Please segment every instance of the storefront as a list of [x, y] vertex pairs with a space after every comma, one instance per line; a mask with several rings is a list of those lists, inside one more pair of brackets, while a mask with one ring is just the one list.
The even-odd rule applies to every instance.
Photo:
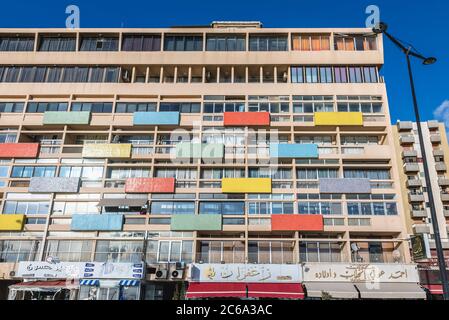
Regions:
[[256, 299], [304, 299], [304, 293], [301, 285], [302, 279], [302, 274], [300, 265], [274, 264], [192, 264], [190, 270], [190, 275], [186, 298], [191, 299], [207, 299], [220, 298], [245, 299], [249, 298]]
[[303, 266], [304, 285], [306, 293], [307, 299], [426, 299], [426, 292], [420, 287], [418, 273], [416, 265], [404, 264], [364, 264], [354, 263], [350, 264], [338, 263], [305, 263]]
[[23, 282], [10, 287], [9, 298], [13, 300], [26, 300], [38, 298], [43, 298], [53, 300], [138, 300], [140, 299], [141, 281], [144, 276], [144, 263], [115, 263], [107, 262], [103, 263], [99, 262], [59, 262], [55, 263], [47, 262], [20, 262], [18, 268], [17, 277], [22, 279]]

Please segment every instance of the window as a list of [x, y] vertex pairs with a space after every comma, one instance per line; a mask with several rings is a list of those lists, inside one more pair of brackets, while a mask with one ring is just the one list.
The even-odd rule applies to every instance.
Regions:
[[34, 37], [28, 36], [9, 37], [5, 36], [7, 37], [0, 37], [0, 51], [33, 51], [34, 47]]
[[108, 241], [102, 240], [97, 242], [95, 253], [94, 261], [103, 262], [109, 261], [110, 262], [138, 262], [142, 261], [143, 245], [143, 241]]
[[123, 35], [122, 51], [161, 51], [161, 35], [151, 35], [145, 34], [143, 35]]
[[37, 215], [44, 215], [48, 214], [49, 208], [49, 202], [26, 202], [10, 201], [6, 201], [3, 210], [3, 214], [14, 214]]
[[68, 103], [64, 102], [29, 102], [27, 106], [27, 108], [26, 112], [29, 113], [43, 113], [47, 111], [67, 111], [68, 107]]
[[151, 201], [151, 214], [169, 215], [174, 214], [195, 214], [195, 202], [191, 201], [187, 202], [175, 201]]
[[67, 37], [47, 36], [42, 36], [40, 40], [39, 52], [40, 51], [56, 51], [63, 52], [72, 51], [76, 51], [76, 37]]
[[0, 143], [15, 143], [17, 136], [17, 134], [15, 133], [7, 133], [5, 134], [0, 134]]
[[107, 174], [107, 178], [116, 179], [138, 178], [143, 177], [149, 177], [150, 173], [150, 169], [148, 168], [128, 168], [125, 167], [121, 168], [109, 168]]
[[157, 103], [123, 103], [121, 102], [116, 104], [116, 108], [115, 112], [118, 113], [124, 113], [143, 112], [155, 112], [157, 107]]
[[347, 68], [345, 67], [334, 67], [335, 83], [346, 83], [348, 82], [347, 73]]
[[162, 112], [169, 111], [174, 111], [184, 113], [200, 113], [201, 108], [201, 104], [199, 103], [191, 103], [187, 102], [177, 103], [172, 103], [166, 102], [168, 103], [160, 103], [160, 110], [158, 110]]
[[292, 170], [288, 168], [249, 168], [249, 177], [252, 178], [263, 178], [282, 179], [292, 179]]
[[171, 262], [180, 262], [191, 263], [193, 260], [193, 241], [187, 241], [185, 240], [181, 241], [150, 240], [148, 243], [146, 253], [146, 263]]
[[333, 81], [332, 72], [332, 68], [330, 67], [321, 67], [319, 68], [320, 76], [320, 82], [323, 83], [332, 83]]
[[243, 215], [245, 210], [245, 202], [229, 202], [201, 201], [199, 207], [199, 214], [212, 214], [233, 215]]
[[111, 113], [112, 111], [112, 107], [113, 103], [111, 102], [95, 102], [91, 103], [83, 102], [73, 102], [71, 106], [71, 111], [89, 111], [95, 113]]
[[297, 51], [311, 51], [330, 50], [330, 35], [311, 35], [292, 35], [292, 50]]
[[24, 103], [20, 102], [0, 102], [0, 112], [20, 113], [23, 111], [24, 107]]
[[347, 207], [348, 215], [367, 215], [369, 216], [374, 215], [397, 215], [397, 206], [395, 202], [348, 202]]
[[259, 201], [257, 202], [248, 202], [248, 213], [251, 214], [293, 214], [294, 210], [293, 206], [293, 202], [283, 202]]
[[391, 178], [390, 174], [390, 170], [386, 169], [344, 169], [344, 178], [364, 178], [374, 180], [390, 180]]
[[34, 261], [38, 259], [38, 255], [42, 242], [39, 240], [4, 240], [0, 242], [0, 263], [8, 262], [17, 263], [23, 261]]
[[293, 263], [293, 254], [295, 251], [295, 247], [293, 243], [288, 241], [248, 241], [248, 263], [271, 264], [289, 264]]
[[98, 201], [96, 202], [54, 202], [52, 210], [52, 215], [62, 215], [83, 214], [99, 214], [100, 208], [96, 205], [98, 205]]
[[101, 179], [103, 175], [103, 167], [78, 167], [66, 166], [62, 166], [60, 169], [59, 173], [59, 177], [80, 177], [84, 179]]
[[178, 180], [193, 180], [197, 179], [197, 170], [195, 169], [184, 169], [178, 168], [166, 169], [162, 169], [158, 168], [155, 172], [155, 177], [168, 178], [175, 178]]
[[298, 213], [301, 214], [312, 214], [333, 215], [340, 215], [342, 214], [341, 203], [333, 202], [298, 202]]
[[304, 169], [297, 169], [297, 179], [306, 180], [324, 178], [338, 178], [338, 169], [318, 168], [306, 168], [308, 169], [302, 168]]
[[341, 262], [341, 246], [339, 243], [331, 242], [300, 242], [300, 262]]
[[12, 170], [11, 177], [14, 178], [20, 178], [41, 177], [54, 177], [56, 169], [56, 167], [52, 166], [47, 167], [43, 166], [14, 166]]
[[334, 38], [335, 50], [344, 51], [362, 51], [377, 50], [377, 37], [371, 35], [369, 36], [353, 34], [355, 35], [336, 35]]
[[360, 67], [349, 67], [349, 77], [350, 83], [361, 83], [363, 82], [362, 77], [362, 68]]
[[203, 51], [203, 36], [187, 35], [165, 35], [164, 40], [164, 51]]
[[45, 258], [52, 257], [57, 257], [60, 261], [71, 262], [76, 262], [91, 261], [91, 253], [93, 245], [93, 241], [89, 240], [48, 240], [46, 247], [45, 254]]
[[83, 36], [85, 37], [81, 37], [81, 42], [80, 51], [118, 51], [118, 43], [119, 41], [118, 37], [111, 37], [91, 36]]
[[221, 35], [207, 35], [206, 46], [206, 51], [246, 51], [245, 35], [235, 35], [223, 34]]
[[250, 35], [249, 46], [250, 44], [250, 51], [287, 51], [287, 36], [281, 35], [258, 35], [252, 34], [254, 35]]

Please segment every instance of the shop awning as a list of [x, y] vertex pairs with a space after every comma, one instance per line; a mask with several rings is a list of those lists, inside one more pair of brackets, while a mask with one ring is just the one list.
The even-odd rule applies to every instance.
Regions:
[[203, 298], [224, 297], [243, 298], [247, 296], [255, 298], [274, 298], [297, 299], [304, 299], [304, 293], [301, 284], [297, 283], [256, 283], [214, 282], [190, 282], [186, 295], [187, 298]]
[[140, 207], [144, 206], [147, 202], [149, 200], [145, 199], [112, 199], [104, 198], [99, 201], [98, 206], [107, 207]]
[[442, 295], [443, 293], [443, 288], [441, 284], [433, 284], [429, 285], [424, 285], [425, 288], [428, 289], [431, 294], [436, 295]]
[[62, 289], [72, 289], [78, 287], [73, 281], [59, 280], [53, 281], [35, 281], [23, 282], [19, 283], [9, 286], [9, 288], [14, 290], [21, 291], [37, 291], [54, 292], [58, 291]]
[[81, 279], [80, 281], [80, 285], [89, 286], [99, 286], [100, 282], [100, 280], [96, 279]]
[[307, 293], [307, 297], [321, 298], [324, 292], [328, 293], [332, 298], [347, 299], [358, 299], [358, 292], [352, 283], [338, 282], [306, 282], [304, 283]]
[[261, 298], [270, 298], [293, 299], [304, 299], [304, 293], [302, 285], [299, 283], [248, 283], [248, 297]]
[[355, 284], [357, 288], [360, 292], [360, 297], [363, 299], [426, 299], [426, 294], [424, 290], [416, 283], [376, 283], [372, 284], [370, 283], [362, 284], [358, 283]]
[[236, 283], [228, 282], [230, 283], [222, 282], [190, 282], [186, 294], [186, 298], [201, 298], [224, 297], [232, 297], [236, 298], [241, 297], [246, 297], [246, 287], [245, 283]]
[[139, 280], [129, 280], [123, 279], [125, 280], [120, 280], [119, 285], [122, 286], [137, 286], [141, 283], [140, 282]]

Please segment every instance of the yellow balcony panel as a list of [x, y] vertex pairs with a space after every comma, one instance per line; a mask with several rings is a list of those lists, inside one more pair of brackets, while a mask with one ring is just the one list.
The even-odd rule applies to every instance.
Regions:
[[0, 216], [0, 231], [22, 231], [25, 219], [25, 215], [23, 214], [3, 214], [1, 215]]
[[315, 125], [330, 126], [363, 126], [363, 116], [361, 112], [314, 112], [314, 121]]
[[271, 178], [222, 178], [222, 193], [272, 193]]
[[130, 158], [131, 154], [131, 144], [85, 144], [82, 151], [82, 157], [89, 158]]

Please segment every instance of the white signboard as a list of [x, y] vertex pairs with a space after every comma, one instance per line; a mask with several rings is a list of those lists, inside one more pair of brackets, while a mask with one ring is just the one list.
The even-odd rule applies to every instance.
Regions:
[[143, 278], [144, 265], [142, 262], [138, 263], [87, 262], [58, 262], [54, 263], [48, 262], [39, 262], [29, 261], [27, 262], [20, 262], [17, 273], [17, 277], [28, 278], [48, 278], [63, 279], [67, 278], [100, 279], [139, 279]]
[[191, 264], [191, 281], [208, 282], [245, 282], [268, 283], [298, 283], [302, 281], [301, 266], [299, 265], [277, 264]]
[[317, 281], [338, 282], [350, 282], [354, 283], [369, 282], [402, 282], [419, 283], [419, 277], [416, 265], [410, 264], [366, 264], [356, 263], [352, 264], [336, 263], [305, 263], [303, 267], [303, 276], [305, 282]]

